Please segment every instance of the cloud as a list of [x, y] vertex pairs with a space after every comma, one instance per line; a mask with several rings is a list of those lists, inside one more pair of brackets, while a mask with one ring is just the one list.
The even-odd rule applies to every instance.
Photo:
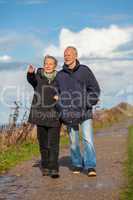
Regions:
[[[6, 55], [10, 54], [15, 55], [17, 54], [20, 57], [19, 60], [18, 59], [16, 55], [14, 60], [19, 61], [27, 62], [27, 58], [28, 60], [31, 59], [34, 62], [41, 60], [43, 55], [43, 50], [46, 45], [45, 45], [43, 40], [39, 38], [39, 37], [37, 34], [31, 33], [28, 31], [24, 31], [23, 33], [11, 31], [5, 31], [1, 31], [0, 34], [0, 50], [1, 54]], [[28, 58], [28, 55], [31, 55], [31, 58]], [[20, 52], [22, 52], [22, 56], [21, 57]]]
[[[82, 59], [81, 57], [80, 62], [87, 65], [88, 65], [95, 75], [99, 83], [101, 90], [101, 107], [111, 107], [124, 100], [130, 103], [133, 103], [133, 89], [132, 85], [133, 69], [132, 71], [133, 61], [131, 60], [112, 60], [114, 61], [108, 60], [98, 60]], [[33, 89], [32, 88], [27, 82], [26, 78], [27, 64], [17, 63], [4, 63], [3, 65], [1, 64], [0, 66], [3, 66], [3, 68], [0, 72], [0, 112], [4, 115], [2, 119], [4, 122], [8, 122], [8, 117], [10, 113], [10, 109], [6, 104], [12, 105], [11, 104], [16, 100], [22, 102], [24, 106], [25, 105], [29, 107], [29, 105], [31, 101], [33, 93]], [[59, 65], [62, 65], [62, 60], [59, 59]]]
[[[63, 28], [60, 33], [59, 38], [59, 45], [55, 46], [53, 43], [44, 50], [44, 54], [49, 53], [55, 56], [59, 56], [59, 66], [63, 65], [63, 52], [65, 47], [69, 45], [75, 45], [78, 49], [80, 58], [80, 62], [89, 66], [94, 73], [100, 85], [102, 91], [101, 96], [101, 106], [106, 107], [110, 107], [122, 101], [123, 99], [129, 103], [133, 102], [133, 89], [132, 85], [133, 69], [132, 70], [133, 62], [133, 27], [128, 27], [124, 28], [116, 26], [111, 26], [107, 28], [101, 28], [97, 29], [91, 28], [86, 28], [78, 32], [73, 32], [68, 29]], [[20, 100], [22, 99], [21, 95], [26, 91], [31, 95], [33, 91], [26, 81], [26, 63], [0, 63], [0, 91], [3, 91], [3, 87], [11, 87], [18, 86], [20, 93]], [[19, 44], [29, 44], [33, 46], [40, 51], [45, 47], [42, 41], [32, 34], [25, 34], [12, 33], [8, 34], [3, 34], [3, 38], [0, 33], [0, 48], [4, 50], [4, 46], [8, 46], [8, 48], [15, 48]], [[8, 92], [7, 96], [12, 97], [11, 100], [16, 98], [15, 93], [9, 94]], [[24, 96], [24, 100], [27, 102], [29, 101]], [[7, 54], [3, 54], [2, 58], [5, 55], [11, 57]], [[9, 113], [5, 112], [6, 108], [2, 113]]]
[[0, 62], [0, 73], [2, 73], [2, 71], [8, 71], [12, 72], [10, 71], [22, 70], [26, 70], [28, 65], [29, 64], [31, 63], [26, 62], [28, 63], [24, 62], [17, 62], [13, 60], [15, 59], [13, 59], [7, 62]]
[[116, 21], [114, 22], [119, 21], [133, 19], [133, 16], [126, 14], [111, 14], [113, 15], [109, 15], [97, 16], [98, 17], [94, 16], [95, 18], [95, 19], [99, 20], [110, 21]]
[[[27, 83], [26, 76], [26, 70], [17, 68], [19, 69], [14, 69], [11, 71], [6, 69], [0, 72], [0, 112], [2, 116], [0, 121], [0, 125], [2, 123], [7, 123], [9, 119], [9, 115], [11, 112], [11, 108], [14, 107], [13, 102], [16, 101], [21, 103], [22, 105], [22, 109], [20, 112], [20, 119], [22, 119], [23, 114], [27, 107], [29, 108], [30, 107], [30, 103], [33, 95], [33, 90], [31, 86]], [[10, 66], [9, 67], [10, 69]]]
[[63, 56], [63, 52], [66, 47], [70, 45], [71, 46], [75, 46], [78, 50], [80, 59], [81, 58], [123, 58], [123, 56], [127, 56], [128, 51], [124, 51], [121, 55], [121, 52], [119, 48], [121, 45], [125, 45], [130, 43], [133, 39], [133, 27], [122, 28], [115, 25], [112, 25], [107, 28], [89, 28], [87, 27], [82, 30], [78, 32], [74, 32], [68, 29], [64, 28], [61, 31], [59, 37], [59, 45], [57, 46], [53, 45], [55, 44], [51, 44], [44, 50], [44, 54], [51, 54], [56, 56], [61, 57]]
[[11, 50], [15, 48], [16, 48], [17, 45], [23, 44], [28, 45], [26, 44], [33, 46], [34, 48], [38, 48], [40, 49], [44, 47], [43, 44], [43, 42], [36, 36], [35, 35], [28, 32], [23, 33], [15, 32], [10, 31], [10, 33], [4, 32], [0, 32], [0, 50], [2, 51], [6, 51]]
[[[133, 70], [132, 69], [133, 64], [133, 60], [102, 60], [96, 61], [94, 60], [90, 62], [84, 60], [83, 63], [87, 64], [92, 70], [96, 76], [100, 84], [101, 90], [101, 104], [106, 107], [110, 107], [119, 103], [122, 101], [125, 101], [129, 103], [133, 104], [133, 86], [132, 89], [132, 100], [131, 98], [131, 94], [127, 94], [129, 89], [132, 85]], [[118, 95], [122, 92], [120, 91], [123, 91], [123, 95]]]
[[2, 55], [4, 56], [0, 56], [0, 62], [9, 62], [13, 61], [13, 58], [12, 57], [7, 55]]
[[10, 34], [6, 32], [0, 32], [0, 50], [3, 51], [9, 50], [14, 47], [17, 43], [19, 39], [18, 34], [14, 32], [10, 32]]
[[[47, 3], [47, 0], [17, 0], [14, 2], [18, 4], [29, 5], [34, 5]], [[0, 4], [5, 4], [9, 3], [8, 0], [0, 0]], [[12, 1], [12, 3], [13, 3], [13, 2]]]
[[22, 4], [29, 5], [33, 5], [36, 4], [34, 5], [38, 4], [42, 4], [47, 3], [47, 0], [20, 0], [17, 2]]
[[[118, 95], [122, 89], [127, 100], [128, 102], [128, 95], [126, 95], [126, 93], [130, 85], [132, 85], [133, 69], [132, 71], [133, 61], [127, 60], [123, 61], [119, 60], [114, 61], [106, 60], [96, 60], [98, 61], [85, 59], [80, 59], [80, 62], [89, 66], [95, 75], [100, 85], [102, 92], [102, 98], [101, 96], [102, 101], [101, 102], [103, 106], [107, 105], [109, 106], [121, 101], [121, 99], [119, 95]], [[25, 66], [21, 64], [18, 63], [14, 69], [12, 66], [12, 64], [8, 64], [7, 67], [4, 67], [0, 74], [0, 86], [4, 87], [5, 85], [5, 81], [3, 80], [6, 80], [6, 85], [9, 86], [15, 86], [13, 85], [20, 87], [20, 91], [22, 88], [22, 84], [24, 87], [27, 83], [26, 78], [26, 71], [27, 67], [26, 63]], [[59, 60], [59, 65], [62, 65], [62, 60]]]
[[103, 23], [107, 22], [106, 23], [108, 22], [109, 24], [114, 23], [121, 22], [129, 20], [132, 20], [133, 18], [133, 16], [129, 14], [125, 14], [125, 13], [118, 14], [104, 15], [105, 14], [100, 15], [96, 14], [92, 14], [88, 12], [76, 11], [75, 10], [72, 14], [75, 16], [80, 17], [86, 17], [90, 20], [94, 22], [94, 21], [97, 22], [103, 22], [101, 23], [105, 22]]

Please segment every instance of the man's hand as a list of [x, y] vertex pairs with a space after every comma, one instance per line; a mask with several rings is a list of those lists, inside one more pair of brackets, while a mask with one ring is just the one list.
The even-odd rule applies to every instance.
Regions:
[[54, 98], [54, 100], [58, 101], [59, 99], [60, 98], [56, 95], [52, 98]]
[[31, 63], [28, 68], [28, 73], [34, 73], [35, 72], [35, 68]]

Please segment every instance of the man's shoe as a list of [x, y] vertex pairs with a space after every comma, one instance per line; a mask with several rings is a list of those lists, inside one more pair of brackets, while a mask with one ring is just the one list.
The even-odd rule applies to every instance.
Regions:
[[49, 169], [45, 168], [41, 168], [42, 174], [44, 176], [49, 176], [50, 174], [50, 173]]
[[93, 177], [96, 176], [96, 170], [93, 168], [89, 168], [88, 171], [88, 175], [89, 177]]
[[73, 170], [73, 174], [80, 174], [82, 170], [82, 168], [80, 167], [73, 167], [72, 172]]
[[51, 178], [59, 178], [59, 174], [58, 170], [51, 170], [50, 173]]

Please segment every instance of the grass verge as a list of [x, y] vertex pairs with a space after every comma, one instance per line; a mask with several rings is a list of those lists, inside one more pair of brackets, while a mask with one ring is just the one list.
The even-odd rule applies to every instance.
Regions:
[[19, 163], [22, 163], [20, 162], [25, 161], [30, 159], [34, 156], [37, 156], [39, 154], [38, 145], [37, 143], [26, 143], [25, 141], [25, 143], [17, 145], [11, 146], [6, 150], [5, 151], [1, 151], [0, 154], [0, 173], [4, 173], [5, 172], [9, 169], [13, 167]]
[[[24, 143], [17, 145], [12, 146], [8, 148], [8, 149], [4, 151], [0, 151], [0, 173], [4, 173], [11, 168], [15, 166], [23, 161], [25, 161], [31, 159], [36, 156], [39, 156], [39, 147], [37, 141], [36, 143], [24, 142]], [[62, 136], [61, 139], [60, 146], [62, 147], [68, 144], [68, 137], [66, 136]]]
[[120, 196], [121, 196], [120, 200], [133, 200], [133, 126], [131, 126], [129, 127], [128, 142], [128, 158], [125, 164], [125, 173], [127, 177], [127, 184], [126, 188], [122, 191]]

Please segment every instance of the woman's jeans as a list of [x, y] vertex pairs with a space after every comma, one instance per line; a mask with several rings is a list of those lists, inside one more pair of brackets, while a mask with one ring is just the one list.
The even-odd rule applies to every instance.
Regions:
[[83, 154], [81, 157], [80, 146], [79, 135], [79, 131], [72, 128], [69, 129], [70, 149], [72, 164], [75, 167], [82, 167], [86, 169], [91, 168], [95, 168], [96, 166], [96, 155], [93, 140], [93, 134], [92, 119], [89, 119], [81, 123], [82, 138], [83, 148]]

